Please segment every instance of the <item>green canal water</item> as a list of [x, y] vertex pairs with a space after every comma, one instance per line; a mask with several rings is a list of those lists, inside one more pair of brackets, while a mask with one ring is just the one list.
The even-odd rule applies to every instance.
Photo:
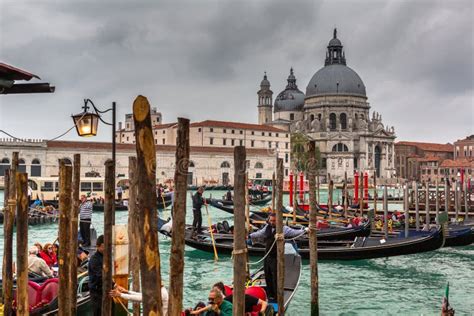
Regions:
[[[446, 283], [450, 282], [450, 302], [456, 310], [456, 315], [474, 315], [474, 246], [455, 248], [445, 248], [429, 253], [388, 258], [343, 262], [319, 262], [320, 315], [439, 315]], [[230, 283], [232, 278], [232, 262], [230, 256], [220, 256], [218, 262], [214, 263], [212, 254], [203, 252], [186, 247], [185, 258], [185, 298], [184, 305], [188, 307], [193, 306], [196, 301], [206, 299], [207, 292], [212, 284], [220, 280]], [[310, 315], [310, 281], [309, 262], [304, 260], [300, 285], [286, 315]], [[53, 241], [57, 235], [57, 223], [39, 226], [30, 226], [28, 237], [29, 243]], [[170, 240], [160, 235], [160, 249], [162, 261], [162, 273], [166, 286], [168, 283]], [[232, 215], [210, 208], [210, 212], [213, 222], [220, 220], [232, 220]], [[93, 213], [93, 225], [100, 234], [103, 230], [103, 213]], [[127, 223], [127, 212], [116, 212], [116, 223]], [[206, 196], [220, 197], [225, 192], [205, 191]], [[3, 253], [3, 228], [0, 232], [0, 253]], [[188, 207], [187, 223], [192, 223], [192, 214]], [[0, 206], [3, 201], [3, 192], [0, 190]], [[164, 217], [169, 217], [169, 211], [164, 211]], [[320, 199], [325, 200], [324, 191]], [[202, 221], [207, 224], [206, 215]], [[253, 262], [259, 258], [251, 258]]]

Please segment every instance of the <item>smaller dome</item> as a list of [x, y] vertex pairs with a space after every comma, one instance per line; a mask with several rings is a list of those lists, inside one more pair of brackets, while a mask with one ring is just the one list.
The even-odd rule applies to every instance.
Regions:
[[331, 46], [341, 46], [342, 48], [342, 44], [341, 41], [337, 38], [332, 38], [329, 42], [328, 47]]
[[300, 111], [303, 109], [305, 96], [303, 92], [299, 90], [296, 84], [296, 80], [292, 67], [290, 70], [290, 74], [287, 79], [288, 83], [286, 87], [283, 91], [279, 93], [275, 100], [274, 107], [274, 112], [287, 111]]
[[264, 74], [264, 77], [262, 81], [261, 82], [260, 86], [263, 87], [270, 87], [270, 82], [268, 81], [266, 71]]

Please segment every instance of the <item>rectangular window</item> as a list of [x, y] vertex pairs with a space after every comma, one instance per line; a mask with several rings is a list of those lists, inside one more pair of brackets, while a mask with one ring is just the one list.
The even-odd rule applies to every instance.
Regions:
[[198, 132], [201, 132], [201, 128], [198, 128]]
[[91, 182], [81, 182], [80, 185], [81, 191], [90, 192], [92, 190], [92, 186]]
[[275, 144], [277, 149], [278, 147], [279, 149], [279, 142], [277, 142]]
[[235, 145], [235, 141], [233, 138], [231, 141], [231, 145], [234, 146]]
[[288, 153], [285, 153], [285, 163], [288, 163], [288, 159], [289, 157]]
[[287, 141], [285, 144], [285, 149], [288, 149], [289, 148], [289, 144]]
[[269, 132], [269, 136], [272, 136], [272, 134], [273, 133]]
[[241, 147], [242, 145], [243, 147], [243, 140], [242, 139], [239, 141]]
[[254, 147], [254, 140], [251, 140], [251, 147]]
[[223, 141], [223, 145], [226, 145], [226, 139], [224, 137]]
[[253, 131], [252, 130], [251, 135], [255, 135], [255, 132]]
[[166, 132], [164, 129], [162, 133], [165, 134]]
[[256, 173], [256, 177], [257, 179], [261, 179], [262, 178], [262, 174], [260, 173]]
[[101, 182], [94, 182], [92, 183], [93, 187], [92, 187], [94, 192], [98, 192], [99, 190], [99, 192], [103, 191], [103, 183]]
[[241, 136], [243, 133], [243, 131], [241, 129], [240, 132]]
[[213, 132], [213, 128], [210, 128], [210, 132]]
[[156, 140], [158, 139], [155, 139], [155, 143], [156, 145], [158, 141]]
[[265, 136], [265, 132], [262, 132], [262, 136]]
[[270, 141], [268, 142], [269, 148], [272, 148], [272, 142]]
[[213, 145], [213, 140], [215, 139], [211, 138], [210, 139], [210, 145]]
[[289, 136], [289, 134], [286, 134], [286, 138], [290, 137]]
[[231, 133], [234, 134], [235, 134], [235, 130], [231, 130]]
[[164, 146], [165, 143], [165, 139], [162, 139], [162, 143]]
[[223, 133], [226, 133], [226, 129], [223, 129]]
[[290, 113], [290, 121], [293, 121], [294, 119], [294, 113]]
[[276, 133], [276, 137], [279, 137], [279, 133]]

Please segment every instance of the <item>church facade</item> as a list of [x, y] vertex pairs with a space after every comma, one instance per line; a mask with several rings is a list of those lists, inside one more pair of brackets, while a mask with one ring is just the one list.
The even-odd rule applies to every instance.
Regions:
[[371, 175], [375, 174], [380, 178], [390, 178], [395, 177], [395, 156], [394, 141], [396, 137], [394, 127], [385, 126], [382, 122], [382, 117], [379, 113], [371, 111], [363, 81], [357, 73], [347, 66], [342, 43], [337, 37], [337, 31], [334, 30], [333, 38], [329, 41], [324, 66], [315, 73], [309, 82], [304, 93], [298, 89], [293, 69], [290, 70], [286, 88], [278, 94], [273, 104], [272, 99], [273, 93], [270, 89], [270, 83], [265, 73], [258, 94], [258, 110], [259, 124], [266, 124], [283, 129], [292, 133], [303, 133], [309, 138], [315, 141], [321, 152], [322, 164], [321, 176], [328, 176], [337, 181], [343, 180], [345, 171], [349, 177], [356, 171], [366, 171]]

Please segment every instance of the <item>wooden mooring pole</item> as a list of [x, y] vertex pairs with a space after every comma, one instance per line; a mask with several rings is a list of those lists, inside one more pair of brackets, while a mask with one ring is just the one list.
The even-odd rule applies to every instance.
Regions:
[[406, 182], [404, 188], [404, 212], [405, 230], [405, 238], [408, 238], [409, 234], [409, 182]]
[[[439, 190], [438, 185], [439, 187], [438, 178], [439, 177], [436, 177], [435, 182], [436, 189], [435, 194], [435, 211], [436, 217], [435, 215], [436, 224], [439, 225], [439, 218], [438, 220], [439, 212]], [[437, 174], [439, 174], [439, 169], [438, 172]]]
[[[317, 218], [316, 191], [315, 193], [317, 163], [315, 157], [315, 142], [311, 140], [308, 144], [308, 153], [309, 159], [307, 176], [309, 184], [309, 206], [310, 210], [309, 233], [310, 257], [311, 285], [311, 316], [319, 316], [319, 291], [318, 268], [317, 238], [317, 230], [316, 226]], [[345, 173], [344, 187], [345, 197], [344, 205], [347, 205], [347, 173]]]
[[465, 182], [464, 185], [464, 198], [465, 216], [464, 221], [466, 222], [468, 220], [469, 214], [469, 208], [468, 197], [469, 193], [468, 191], [467, 182]]
[[414, 194], [415, 206], [415, 217], [416, 231], [419, 231], [420, 229], [420, 223], [419, 204], [419, 196], [418, 183], [415, 181], [413, 181]]
[[246, 151], [244, 146], [234, 147], [234, 239], [233, 262], [233, 278], [234, 282], [233, 299], [233, 316], [245, 315], [245, 296], [246, 268], [247, 262], [246, 257], [247, 247], [246, 249], [245, 216], [245, 195], [246, 185], [245, 180], [246, 176]]
[[383, 225], [384, 235], [385, 239], [388, 239], [388, 191], [386, 183], [384, 186], [383, 197], [383, 206], [384, 218]]
[[456, 223], [458, 221], [459, 213], [459, 189], [458, 191], [459, 187], [457, 181], [455, 181], [454, 190], [454, 199], [455, 215], [455, 219]]
[[141, 282], [142, 288], [143, 314], [147, 316], [157, 315], [162, 316], [161, 277], [160, 255], [158, 245], [157, 217], [156, 175], [156, 152], [151, 122], [150, 107], [148, 100], [142, 96], [138, 96], [135, 100], [133, 106], [133, 113], [136, 136], [137, 166], [138, 184], [139, 189], [138, 194], [138, 202], [141, 211], [140, 222], [140, 237], [141, 241], [140, 254]]
[[[78, 249], [78, 222], [80, 199], [80, 154], [75, 154], [73, 158], [72, 193], [72, 209], [70, 219], [70, 238], [68, 242], [69, 244], [69, 250], [72, 254], [76, 254], [76, 250]], [[75, 255], [72, 255], [70, 262], [69, 277], [70, 279], [68, 291], [68, 295], [71, 300], [70, 311], [70, 315], [76, 315], [77, 307], [77, 288], [78, 284], [77, 273], [77, 259]]]
[[425, 223], [426, 225], [430, 225], [430, 207], [429, 190], [429, 183], [430, 182], [426, 181], [425, 196]]
[[277, 299], [278, 309], [279, 315], [284, 315], [284, 293], [285, 271], [284, 249], [285, 245], [284, 237], [283, 232], [283, 216], [282, 212], [283, 202], [283, 158], [277, 158], [277, 187], [276, 210], [276, 235], [277, 257]]
[[[130, 270], [132, 277], [132, 290], [136, 292], [140, 292], [140, 263], [139, 258], [140, 240], [139, 209], [137, 203], [138, 186], [137, 181], [137, 161], [136, 157], [129, 157], [129, 179], [130, 183], [129, 194], [129, 203], [128, 207], [129, 211], [128, 226], [128, 232], [130, 249], [129, 253], [130, 259], [129, 257]], [[133, 303], [133, 316], [140, 316], [140, 303]]]
[[344, 176], [344, 202], [343, 206], [344, 218], [347, 218], [348, 201], [348, 186], [347, 171], [345, 171]]
[[70, 315], [72, 299], [69, 292], [71, 279], [70, 278], [71, 258], [76, 260], [76, 249], [69, 249], [71, 236], [70, 235], [71, 222], [72, 204], [72, 166], [66, 165], [64, 160], [60, 160], [59, 175], [59, 258], [58, 262], [59, 268], [59, 279], [58, 302], [58, 315], [63, 316]]
[[16, 175], [19, 163], [19, 152], [13, 152], [11, 169], [6, 171], [6, 175], [8, 171], [8, 177], [6, 176], [4, 180], [5, 188], [4, 196], [5, 200], [4, 206], [5, 210], [4, 215], [4, 249], [2, 275], [2, 295], [4, 306], [4, 315], [9, 316], [13, 314], [12, 306], [13, 298], [13, 230], [17, 204]]
[[329, 219], [330, 218], [332, 217], [333, 201], [333, 187], [334, 185], [330, 174], [328, 174], [328, 178], [329, 182], [328, 187], [328, 203], [327, 203]]
[[189, 120], [185, 118], [178, 118], [177, 140], [175, 162], [176, 166], [174, 178], [175, 193], [172, 218], [172, 231], [173, 237], [171, 241], [170, 264], [169, 287], [168, 315], [180, 315], [182, 311], [183, 302], [183, 291], [184, 255], [184, 251], [185, 245], [184, 241], [185, 229], [187, 186], [190, 149]]
[[[274, 172], [272, 175], [272, 198], [271, 203], [272, 211], [275, 212], [275, 203], [276, 193], [275, 191], [277, 187], [276, 183], [275, 174]], [[296, 188], [295, 189], [296, 191]], [[296, 201], [295, 202], [296, 204]]]
[[114, 161], [109, 159], [105, 163], [105, 182], [104, 193], [105, 197], [104, 208], [104, 245], [103, 260], [102, 281], [103, 287], [102, 315], [111, 315], [112, 309], [112, 299], [108, 294], [112, 287], [112, 265], [113, 261], [112, 256], [113, 231], [114, 213], [114, 207], [115, 203], [114, 198], [115, 189], [114, 166]]
[[376, 218], [377, 214], [377, 204], [378, 200], [377, 183], [377, 173], [378, 172], [374, 171], [373, 179], [374, 191], [373, 197], [374, 201], [374, 215]]
[[444, 204], [445, 212], [449, 213], [450, 203], [450, 188], [448, 182], [448, 177], [446, 174], [445, 183], [445, 202]]
[[17, 206], [16, 223], [17, 245], [17, 275], [16, 284], [17, 286], [16, 291], [17, 315], [29, 315], [28, 288], [28, 178], [27, 173], [22, 173], [16, 172], [16, 188]]

